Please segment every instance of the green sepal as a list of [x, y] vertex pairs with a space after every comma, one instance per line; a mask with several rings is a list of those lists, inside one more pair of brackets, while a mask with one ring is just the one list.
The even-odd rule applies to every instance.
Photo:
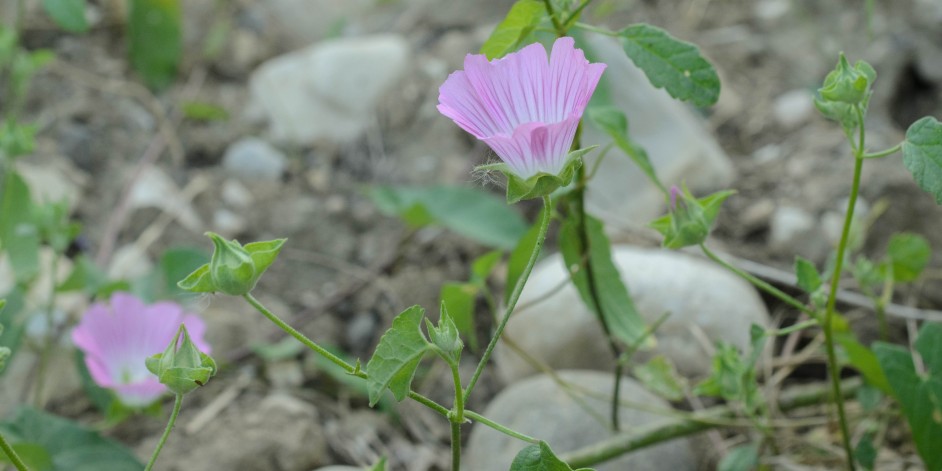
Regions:
[[506, 194], [507, 204], [513, 204], [522, 200], [538, 198], [551, 194], [558, 189], [570, 185], [577, 171], [582, 165], [582, 157], [598, 146], [591, 146], [586, 148], [573, 151], [568, 154], [564, 167], [557, 175], [541, 172], [525, 179], [516, 174], [507, 164], [498, 163], [479, 166], [474, 170], [495, 170], [504, 174], [508, 180]]
[[286, 240], [283, 238], [267, 241], [262, 241], [249, 243], [244, 246], [244, 250], [248, 252], [255, 266], [255, 272], [259, 278], [271, 265], [277, 258]]
[[207, 383], [217, 370], [215, 361], [197, 348], [188, 335], [185, 325], [181, 324], [180, 328], [167, 348], [163, 353], [152, 355], [145, 360], [145, 365], [149, 371], [157, 376], [160, 383], [166, 385], [174, 394], [185, 394]]
[[430, 340], [437, 352], [450, 364], [455, 366], [458, 364], [464, 345], [459, 335], [459, 331], [452, 317], [448, 314], [444, 300], [441, 304], [440, 318], [437, 326], [434, 326], [431, 321], [426, 317], [425, 320]]
[[663, 247], [675, 249], [693, 245], [697, 245], [705, 241], [711, 230], [723, 202], [729, 197], [736, 193], [735, 189], [720, 191], [699, 199], [694, 198], [688, 189], [684, 186], [682, 197], [678, 200], [677, 205], [666, 215], [652, 221], [648, 226], [660, 232], [664, 236]]
[[197, 293], [210, 293], [218, 291], [210, 275], [210, 268], [208, 263], [202, 265], [185, 278], [177, 283], [178, 287], [186, 291]]

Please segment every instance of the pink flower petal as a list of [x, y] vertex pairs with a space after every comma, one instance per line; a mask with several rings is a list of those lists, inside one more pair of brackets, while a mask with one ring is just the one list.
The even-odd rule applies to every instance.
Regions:
[[575, 48], [573, 38], [564, 37], [556, 40], [549, 59], [544, 48], [536, 42], [502, 58], [488, 62], [483, 55], [467, 55], [464, 70], [451, 73], [440, 89], [438, 110], [444, 115], [450, 118], [460, 127], [488, 144], [502, 160], [524, 179], [541, 172], [557, 174], [562, 168], [574, 137], [576, 128], [605, 68], [605, 64], [592, 64], [587, 61], [583, 52]]

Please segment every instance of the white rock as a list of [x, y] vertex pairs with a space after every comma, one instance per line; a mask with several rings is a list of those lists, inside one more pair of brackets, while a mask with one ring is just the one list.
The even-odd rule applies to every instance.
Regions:
[[[559, 371], [559, 377], [582, 391], [579, 403], [569, 395], [578, 392], [563, 390], [550, 376], [542, 375], [514, 383], [496, 396], [484, 411], [483, 415], [512, 429], [546, 441], [557, 455], [596, 443], [611, 436], [610, 426], [589, 414], [582, 407], [588, 407], [598, 415], [608, 419], [613, 381], [611, 374], [592, 371]], [[611, 461], [592, 466], [598, 471], [651, 471], [660, 470], [683, 471], [700, 469], [687, 439], [678, 439], [629, 453]], [[525, 443], [479, 424], [472, 429], [465, 455], [467, 469], [474, 471], [508, 470], [516, 454], [525, 447]], [[630, 430], [660, 421], [664, 418], [649, 410], [656, 409], [670, 411], [670, 406], [629, 378], [622, 378], [621, 393], [623, 400], [636, 404], [642, 404], [646, 411], [623, 406], [619, 418], [623, 430]]]
[[79, 206], [82, 193], [82, 187], [87, 184], [88, 176], [65, 159], [56, 158], [47, 163], [40, 165], [21, 160], [16, 163], [16, 169], [26, 183], [30, 190], [32, 199], [36, 202], [43, 204], [64, 202], [68, 208], [73, 209]]
[[[597, 35], [589, 35], [586, 39], [598, 60], [609, 65], [602, 78], [608, 83], [614, 105], [626, 113], [631, 137], [645, 149], [660, 178], [668, 185], [686, 182], [692, 192], [699, 195], [725, 188], [732, 182], [735, 171], [731, 161], [689, 107], [673, 99], [664, 91], [653, 87], [643, 73], [626, 57], [623, 49], [615, 40]], [[647, 179], [634, 163], [618, 149], [613, 149], [602, 163], [587, 192], [587, 203], [591, 212], [601, 217], [611, 227], [634, 227], [644, 224], [663, 213], [664, 197]], [[583, 145], [606, 145], [612, 140], [591, 127], [585, 126]], [[598, 153], [588, 159], [587, 165], [591, 167]]]
[[247, 181], [263, 181], [276, 182], [280, 180], [287, 165], [287, 159], [284, 154], [263, 140], [249, 136], [238, 141], [228, 147], [222, 161], [223, 168], [230, 174]]
[[799, 89], [787, 92], [776, 98], [773, 107], [773, 114], [777, 122], [782, 126], [786, 128], [793, 128], [807, 121], [811, 116], [814, 110], [814, 106], [812, 96], [810, 92], [804, 89]]
[[151, 272], [153, 268], [153, 263], [145, 251], [140, 248], [137, 244], [131, 243], [119, 247], [114, 253], [107, 271], [109, 279], [132, 279], [144, 276]]
[[213, 230], [227, 238], [232, 238], [245, 230], [248, 224], [245, 218], [238, 214], [227, 209], [221, 208], [213, 212]]
[[228, 179], [223, 184], [221, 190], [221, 197], [224, 202], [232, 207], [242, 209], [249, 207], [255, 200], [251, 192], [242, 184], [238, 180]]
[[[650, 324], [666, 312], [671, 314], [656, 332], [657, 346], [651, 351], [634, 357], [640, 361], [651, 353], [662, 353], [674, 362], [679, 372], [689, 376], [703, 376], [710, 370], [710, 359], [701, 340], [704, 336], [712, 342], [723, 340], [745, 349], [749, 343], [749, 328], [752, 323], [769, 325], [767, 309], [752, 286], [709, 261], [680, 253], [661, 249], [645, 249], [628, 246], [613, 246], [613, 259], [643, 318]], [[535, 268], [521, 296], [518, 306], [530, 306], [515, 313], [507, 325], [505, 333], [530, 355], [554, 368], [608, 369], [612, 364], [612, 354], [593, 313], [589, 312], [571, 283], [565, 283], [569, 275], [559, 254], [555, 254], [541, 261]], [[497, 370], [503, 381], [509, 381], [534, 373], [533, 368], [503, 343], [499, 343], [495, 355]]]
[[379, 100], [391, 87], [401, 80], [406, 70], [410, 49], [408, 44], [402, 37], [393, 35], [378, 35], [367, 37], [335, 40], [319, 43], [304, 49], [274, 58], [262, 64], [250, 77], [250, 87], [253, 101], [268, 118], [272, 135], [277, 140], [299, 145], [311, 144], [321, 139], [341, 143], [356, 139], [374, 119], [373, 114]]
[[824, 238], [817, 219], [811, 214], [800, 208], [789, 206], [781, 206], [775, 210], [770, 220], [769, 245], [775, 251], [781, 254], [796, 254], [812, 260], [818, 260], [827, 254], [828, 245]]

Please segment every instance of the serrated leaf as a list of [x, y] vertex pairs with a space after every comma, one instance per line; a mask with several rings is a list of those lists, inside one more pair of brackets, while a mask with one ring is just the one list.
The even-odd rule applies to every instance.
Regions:
[[152, 88], [162, 88], [168, 85], [175, 79], [182, 54], [182, 15], [181, 0], [130, 0], [128, 27], [130, 60], [132, 65], [143, 78], [145, 83]]
[[408, 394], [415, 371], [423, 356], [431, 347], [421, 330], [421, 324], [425, 309], [419, 306], [412, 306], [398, 315], [394, 320], [391, 328], [385, 332], [367, 366], [366, 371], [368, 375], [367, 383], [371, 407], [376, 404], [387, 387], [392, 391], [396, 399], [400, 401]]
[[699, 107], [704, 107], [716, 103], [720, 92], [720, 82], [717, 74], [713, 67], [702, 55], [696, 45], [674, 38], [664, 30], [654, 26], [645, 24], [634, 24], [620, 31], [618, 35], [627, 56], [645, 73], [652, 85], [658, 88], [663, 88], [674, 98], [690, 102]]
[[811, 294], [818, 290], [822, 285], [822, 281], [819, 273], [814, 263], [797, 255], [795, 262], [795, 270], [798, 286], [807, 293]]
[[[529, 445], [518, 453], [511, 464], [510, 471], [573, 471], [569, 465], [558, 458], [547, 443], [542, 441], [537, 445]], [[594, 471], [588, 468], [581, 468], [575, 471]]]
[[[568, 270], [575, 266], [580, 268], [572, 275], [572, 280], [587, 307], [603, 320], [614, 337], [630, 346], [635, 344], [644, 337], [646, 330], [645, 323], [638, 312], [617, 268], [613, 262], [609, 241], [601, 221], [585, 213], [585, 234], [580, 234], [577, 220], [570, 218], [565, 221], [560, 231], [560, 248]], [[582, 256], [588, 254], [588, 271]], [[653, 341], [653, 337], [648, 337], [648, 342]]]
[[499, 23], [481, 48], [481, 52], [490, 60], [501, 57], [517, 48], [522, 42], [539, 24], [546, 13], [545, 6], [539, 0], [518, 0], [511, 8], [506, 17]]
[[913, 176], [918, 186], [932, 195], [938, 204], [942, 204], [942, 124], [933, 117], [927, 116], [913, 123], [906, 132], [906, 138], [902, 144], [903, 158], [903, 163]]
[[45, 11], [56, 24], [67, 31], [75, 33], [80, 33], [88, 30], [88, 25], [85, 15], [86, 0], [43, 0], [42, 5]]
[[503, 249], [512, 249], [526, 230], [526, 224], [521, 216], [513, 209], [491, 194], [480, 189], [454, 186], [406, 187], [376, 186], [370, 189], [369, 196], [380, 211], [388, 215], [398, 215], [414, 226], [421, 226], [429, 224], [439, 224], [457, 233], [486, 245]]
[[638, 166], [653, 183], [666, 192], [666, 188], [659, 179], [653, 166], [650, 161], [646, 151], [630, 138], [628, 132], [628, 123], [626, 115], [620, 110], [612, 106], [606, 105], [602, 106], [592, 106], [587, 109], [586, 115], [590, 123], [607, 134], [612, 138], [614, 143]]
[[928, 322], [921, 329], [915, 345], [928, 371], [924, 374], [917, 373], [911, 353], [901, 346], [879, 342], [874, 345], [874, 351], [885, 373], [893, 392], [910, 426], [916, 447], [928, 470], [942, 470], [942, 447], [938, 447], [938, 437], [942, 436], [942, 325]]
[[678, 375], [673, 365], [669, 360], [660, 355], [653, 358], [644, 364], [635, 366], [633, 370], [634, 375], [646, 388], [671, 401], [679, 401], [684, 399], [686, 388], [686, 382], [684, 378]]
[[71, 421], [27, 407], [20, 407], [11, 420], [0, 423], [0, 432], [15, 446], [19, 443], [28, 443], [41, 447], [51, 459], [52, 467], [35, 469], [38, 471], [139, 471], [145, 466], [139, 462], [132, 452], [117, 442], [104, 437], [93, 431], [87, 430]]
[[900, 282], [908, 282], [916, 280], [927, 265], [931, 256], [931, 248], [926, 238], [917, 234], [905, 233], [893, 234], [888, 246], [887, 253], [888, 262], [892, 268], [892, 275], [894, 280]]

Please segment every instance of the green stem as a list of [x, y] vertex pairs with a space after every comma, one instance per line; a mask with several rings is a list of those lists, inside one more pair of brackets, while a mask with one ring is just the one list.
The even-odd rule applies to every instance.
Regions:
[[461, 426], [464, 421], [464, 406], [463, 393], [458, 365], [457, 361], [448, 361], [451, 368], [453, 378], [455, 398], [453, 411], [448, 415], [451, 425], [452, 471], [459, 471], [461, 458]]
[[782, 329], [777, 329], [766, 331], [767, 335], [772, 336], [778, 336], [787, 335], [800, 330], [815, 326], [820, 325], [820, 322], [816, 319], [810, 319], [790, 326]]
[[460, 471], [461, 455], [461, 448], [460, 439], [461, 441], [460, 423], [452, 421], [451, 424], [451, 439], [452, 461], [452, 471]]
[[476, 369], [464, 392], [464, 402], [466, 402], [484, 369], [512, 314], [522, 292], [524, 286], [536, 262], [546, 238], [551, 217], [552, 205], [549, 195], [543, 197], [543, 210], [540, 217], [540, 226], [533, 250], [523, 272], [517, 281], [509, 299], [505, 312], [498, 326], [478, 364]]
[[358, 370], [352, 365], [343, 360], [308, 338], [286, 323], [260, 303], [251, 293], [245, 293], [243, 298], [276, 325], [287, 333], [312, 350], [320, 354], [349, 373], [354, 373], [358, 376], [365, 379], [367, 375], [363, 372]]
[[495, 430], [503, 433], [511, 437], [534, 444], [539, 444], [540, 440], [509, 428], [491, 420], [484, 416], [470, 410], [466, 410], [465, 413], [466, 417], [476, 422], [478, 422]]
[[544, 5], [548, 15], [549, 16], [556, 31], [558, 37], [565, 36], [566, 30], [562, 24], [561, 24], [556, 16], [556, 13], [551, 1], [552, 0], [543, 0]]
[[0, 448], [9, 460], [17, 470], [22, 471], [29, 471], [29, 469], [12, 447], [6, 440], [4, 436], [0, 433]]
[[885, 157], [893, 154], [901, 150], [902, 144], [901, 143], [883, 151], [872, 153], [865, 153], [860, 156], [860, 158], [865, 159], [872, 159]]
[[183, 394], [176, 394], [175, 401], [173, 409], [164, 432], [159, 441], [144, 471], [151, 471], [164, 445], [167, 440], [176, 420], [181, 408], [183, 396]]
[[[726, 422], [719, 419], [735, 416], [735, 410], [729, 406], [717, 406], [699, 412], [683, 419], [673, 419], [634, 429], [631, 433], [620, 433], [602, 441], [561, 455], [560, 459], [570, 465], [573, 469], [591, 466], [617, 457], [633, 451], [721, 426]], [[818, 385], [811, 386], [798, 386], [783, 392], [779, 403], [780, 410], [784, 412], [821, 403], [831, 399], [830, 387]], [[862, 384], [858, 377], [845, 382], [843, 392], [847, 397], [855, 394]]]
[[705, 255], [715, 262], [759, 288], [794, 308], [799, 310], [807, 314], [814, 319], [818, 319], [818, 313], [788, 294], [776, 288], [770, 284], [737, 267], [727, 262], [714, 253], [702, 242], [699, 246]]
[[567, 31], [578, 18], [582, 11], [590, 4], [592, 0], [583, 0], [578, 7], [574, 9], [563, 23], [564, 27]]
[[841, 391], [840, 376], [840, 368], [837, 359], [833, 335], [833, 320], [836, 310], [836, 296], [841, 276], [856, 204], [859, 192], [863, 162], [862, 156], [864, 151], [865, 133], [863, 112], [858, 104], [854, 108], [857, 116], [859, 131], [859, 139], [855, 149], [853, 178], [841, 236], [838, 247], [834, 269], [830, 283], [830, 288], [826, 308], [823, 329], [833, 396], [835, 397], [842, 437], [842, 441], [849, 470], [854, 471], [856, 467], [853, 456], [853, 451], [850, 441], [850, 435]]

